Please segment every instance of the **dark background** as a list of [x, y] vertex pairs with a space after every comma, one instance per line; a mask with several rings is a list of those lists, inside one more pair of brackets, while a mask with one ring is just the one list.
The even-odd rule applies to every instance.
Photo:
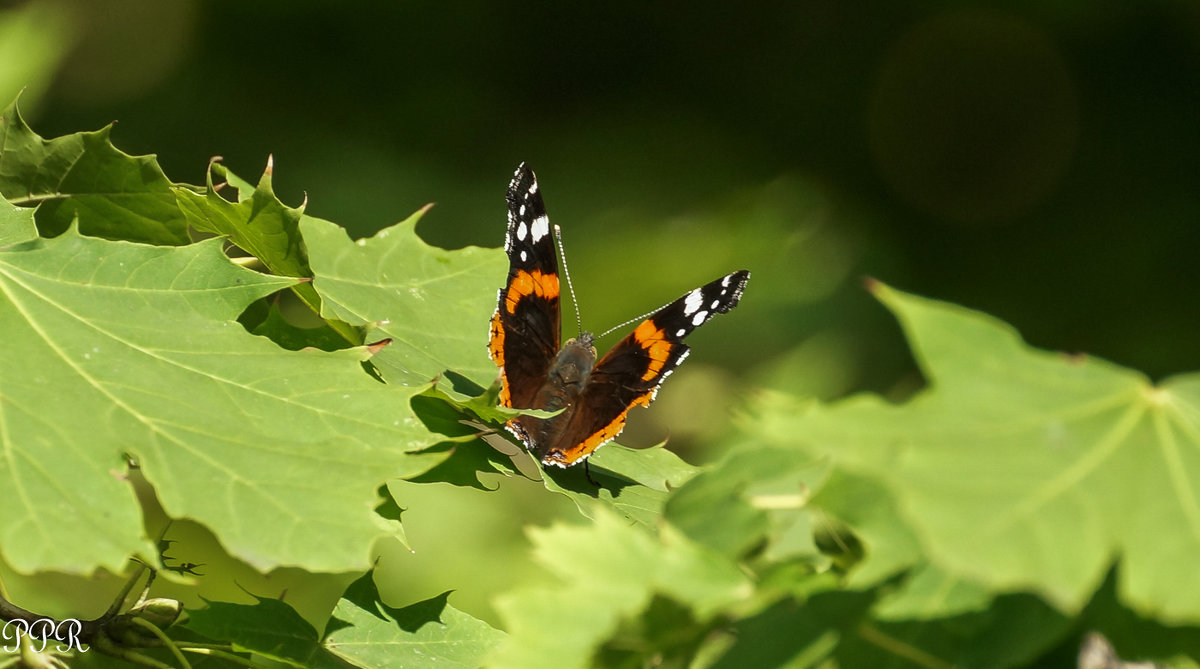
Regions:
[[113, 141], [128, 153], [156, 153], [171, 180], [200, 184], [210, 155], [253, 180], [273, 153], [279, 196], [365, 236], [428, 202], [438, 202], [419, 230], [428, 241], [445, 246], [501, 244], [504, 188], [515, 164], [525, 159], [539, 172], [552, 220], [562, 225], [588, 329], [602, 330], [739, 266], [755, 271], [743, 307], [697, 334], [706, 362], [734, 370], [746, 383], [834, 397], [861, 388], [902, 394], [915, 385], [899, 330], [861, 288], [861, 276], [985, 311], [1011, 323], [1035, 346], [1099, 355], [1158, 377], [1200, 368], [1197, 250], [1200, 215], [1200, 4], [1194, 2], [984, 3], [923, 2], [595, 3], [376, 3], [84, 0], [14, 4], [49, 46], [30, 59], [23, 107], [32, 126], [47, 138], [119, 121]]

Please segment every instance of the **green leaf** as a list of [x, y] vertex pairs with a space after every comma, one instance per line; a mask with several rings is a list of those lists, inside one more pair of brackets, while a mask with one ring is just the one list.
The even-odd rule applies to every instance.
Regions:
[[1021, 593], [1000, 596], [982, 608], [946, 618], [930, 620], [923, 616], [903, 621], [886, 620], [864, 623], [843, 638], [836, 654], [841, 666], [853, 666], [907, 669], [914, 666], [937, 667], [960, 667], [964, 669], [997, 669], [1026, 666], [1062, 641], [1071, 628], [1073, 622], [1035, 596]]
[[[884, 484], [872, 477], [859, 475], [843, 470], [834, 470], [822, 484], [810, 503], [810, 507], [822, 511], [851, 526], [865, 545], [867, 559], [850, 572], [847, 585], [851, 587], [864, 587], [874, 585], [922, 562], [924, 557], [918, 538], [897, 510], [895, 500]], [[926, 609], [926, 614], [945, 613], [950, 611]]]
[[[593, 502], [604, 502], [639, 522], [647, 524], [657, 521], [668, 490], [679, 486], [700, 471], [661, 446], [643, 449], [632, 449], [616, 444], [606, 445], [590, 457], [586, 466], [578, 465], [566, 471], [556, 468], [541, 468], [521, 446], [511, 443], [503, 427], [505, 421], [522, 414], [549, 417], [562, 411], [515, 410], [497, 406], [499, 386], [495, 384], [482, 392], [472, 388], [447, 389], [440, 380], [413, 399], [414, 411], [430, 430], [462, 440], [479, 436], [484, 423], [491, 425], [496, 434], [482, 437], [493, 448], [485, 449], [465, 444], [453, 457], [423, 478], [428, 481], [444, 475], [448, 482], [480, 488], [485, 488], [475, 475], [480, 472], [513, 474], [520, 470], [532, 478], [540, 470], [549, 490], [571, 497], [586, 515]], [[589, 469], [598, 486], [581, 473]], [[459, 390], [479, 393], [472, 396], [462, 394]]]
[[486, 444], [476, 440], [461, 442], [444, 442], [430, 449], [445, 453], [443, 459], [425, 471], [412, 474], [404, 477], [414, 483], [445, 483], [484, 490], [491, 490], [477, 477], [481, 473], [496, 473], [510, 476], [516, 473], [510, 458]]
[[[790, 600], [781, 601], [762, 611], [737, 621], [734, 627], [734, 642], [719, 660], [710, 665], [711, 669], [731, 669], [745, 667], [786, 667], [793, 668], [835, 666], [858, 667], [881, 667], [885, 665], [871, 663], [830, 665], [829, 660], [843, 639], [859, 626], [873, 600], [873, 593], [848, 591], [821, 593], [802, 603]], [[919, 663], [911, 666], [939, 667], [943, 665]]]
[[356, 666], [370, 669], [436, 667], [458, 667], [472, 669], [481, 666], [483, 657], [500, 643], [505, 635], [483, 622], [457, 610], [447, 603], [448, 593], [402, 608], [393, 608], [382, 602], [370, 572], [353, 583], [336, 606], [323, 643], [328, 650]]
[[88, 573], [100, 565], [119, 572], [131, 552], [154, 557], [154, 546], [143, 538], [139, 506], [126, 476], [125, 453], [134, 457], [170, 517], [191, 517], [210, 527], [230, 552], [262, 570], [289, 563], [322, 572], [367, 568], [373, 539], [391, 533], [372, 512], [379, 483], [404, 467], [409, 454], [435, 441], [411, 414], [407, 403], [414, 390], [382, 385], [363, 371], [364, 349], [290, 352], [247, 332], [233, 319], [251, 302], [295, 280], [261, 275], [235, 266], [221, 252], [219, 239], [186, 247], [157, 247], [83, 237], [72, 229], [60, 237], [0, 251], [0, 424], [5, 425], [0, 437], [0, 486], [7, 498], [0, 512], [0, 543], [6, 560], [19, 571], [46, 569]]
[[[483, 421], [499, 432], [507, 420], [524, 413], [546, 417], [561, 413], [536, 410], [521, 411], [498, 406], [499, 386], [498, 382], [480, 393], [476, 388], [461, 388], [463, 384], [475, 385], [468, 380], [451, 372], [444, 376], [439, 376], [431, 386], [414, 398], [414, 406], [419, 401], [421, 405], [418, 416], [425, 414], [438, 425], [430, 427], [448, 436], [459, 436], [478, 433], [483, 426], [467, 425]], [[458, 386], [447, 387], [446, 380], [455, 380], [459, 382]], [[470, 395], [464, 393], [476, 392], [478, 394]]]
[[34, 219], [34, 209], [23, 207], [18, 207], [0, 198], [0, 248], [15, 244], [33, 240], [37, 238], [37, 231]]
[[271, 184], [273, 167], [270, 161], [258, 185], [250, 195], [236, 203], [230, 202], [219, 195], [214, 187], [212, 169], [207, 176], [207, 186], [204, 193], [197, 193], [186, 187], [176, 187], [174, 191], [179, 205], [190, 225], [200, 230], [228, 237], [235, 245], [262, 261], [274, 274], [293, 277], [312, 276], [298, 227], [304, 209], [287, 207], [275, 197]]
[[322, 316], [369, 328], [366, 341], [372, 342], [388, 338], [392, 341], [371, 360], [390, 384], [424, 385], [446, 370], [453, 370], [486, 387], [498, 373], [486, 352], [488, 321], [495, 308], [497, 290], [502, 284], [508, 261], [501, 250], [472, 248], [450, 251], [429, 246], [415, 234], [415, 225], [422, 212], [371, 237], [351, 242], [344, 229], [327, 222], [305, 217], [299, 225], [310, 254], [315, 288], [322, 298]]
[[[806, 516], [810, 485], [824, 475], [827, 465], [813, 462], [811, 456], [796, 450], [746, 446], [735, 449], [717, 465], [693, 478], [670, 498], [664, 511], [665, 518], [695, 541], [732, 558], [741, 556], [754, 547], [781, 539], [787, 529]], [[809, 540], [807, 553], [816, 554]]]
[[[205, 193], [194, 193], [190, 187], [177, 187], [175, 191], [179, 205], [191, 225], [200, 230], [224, 236], [241, 249], [259, 260], [274, 274], [292, 277], [312, 277], [305, 247], [299, 231], [299, 223], [303, 217], [303, 208], [286, 207], [275, 195], [272, 189], [273, 162], [268, 158], [268, 164], [257, 186], [247, 191], [244, 185], [239, 188], [237, 203], [230, 202], [218, 194], [213, 182], [213, 175], [219, 165], [211, 163]], [[321, 300], [312, 284], [306, 282], [291, 286], [292, 291], [316, 314], [321, 312]], [[342, 322], [325, 322], [324, 327], [337, 335], [343, 342], [362, 343], [361, 334]], [[225, 168], [220, 168], [219, 174], [235, 184], [245, 184]]]
[[1171, 626], [1154, 619], [1139, 616], [1118, 600], [1116, 592], [1117, 572], [1113, 570], [1086, 609], [1081, 620], [1077, 622], [1078, 629], [1088, 629], [1103, 633], [1122, 657], [1157, 661], [1171, 667], [1194, 667], [1200, 655], [1200, 624]]
[[[234, 187], [238, 194], [237, 200], [240, 202], [252, 197], [257, 189], [255, 185], [243, 179], [229, 170], [221, 163], [214, 159], [210, 165], [210, 171], [227, 184]], [[270, 166], [273, 162], [273, 158], [268, 157], [268, 165]], [[217, 184], [216, 189], [222, 187]]]
[[[683, 461], [649, 457], [643, 464], [633, 466], [634, 474], [627, 476], [621, 471], [612, 471], [599, 465], [607, 460], [598, 457], [597, 467], [581, 464], [565, 469], [552, 466], [534, 465], [541, 470], [546, 489], [565, 495], [571, 499], [585, 516], [593, 518], [604, 508], [609, 508], [644, 526], [653, 526], [660, 520], [668, 495], [662, 482], [679, 472], [678, 463]], [[636, 462], [636, 451], [616, 444], [608, 444], [598, 451], [630, 451], [630, 453], [610, 456], [608, 461], [624, 464]], [[644, 485], [635, 479], [658, 481], [658, 489]], [[587, 475], [590, 468], [591, 481]]]
[[258, 598], [257, 604], [245, 605], [220, 602], [209, 602], [206, 608], [188, 611], [188, 621], [182, 626], [215, 641], [231, 643], [236, 652], [250, 652], [304, 669], [343, 669], [347, 666], [321, 645], [316, 630], [291, 607], [277, 599]]
[[401, 522], [401, 518], [404, 511], [395, 500], [389, 483], [380, 487], [378, 494], [381, 500], [375, 511], [380, 523], [392, 528], [392, 536], [405, 548], [411, 551], [411, 546], [408, 541], [406, 532]]
[[499, 598], [496, 605], [507, 624], [511, 635], [492, 658], [490, 666], [530, 669], [537, 667], [586, 667], [603, 641], [615, 633], [621, 620], [639, 615], [648, 610], [654, 594], [661, 594], [687, 607], [698, 620], [708, 619], [751, 593], [751, 586], [735, 564], [691, 541], [667, 525], [657, 536], [641, 526], [633, 525], [601, 506], [595, 510], [595, 522], [586, 528], [559, 524], [546, 529], [530, 529], [535, 561], [545, 569], [545, 578], [536, 583]]
[[597, 450], [588, 460], [593, 469], [600, 469], [615, 473], [629, 480], [658, 491], [665, 492], [683, 485], [702, 470], [689, 464], [661, 445], [638, 449], [629, 448], [615, 443], [611, 443]]
[[267, 317], [253, 328], [254, 334], [266, 337], [288, 350], [300, 350], [306, 348], [314, 348], [326, 351], [333, 351], [348, 347], [347, 340], [326, 323], [316, 327], [301, 327], [288, 320], [280, 311], [277, 304], [271, 304], [267, 312]]
[[62, 233], [77, 217], [80, 230], [86, 234], [163, 245], [188, 244], [185, 219], [178, 208], [170, 183], [152, 156], [129, 156], [116, 149], [108, 139], [112, 125], [98, 131], [78, 133], [45, 141], [22, 121], [15, 102], [0, 117], [0, 194], [17, 205], [39, 204], [36, 219], [44, 237]]
[[[82, 653], [77, 652], [67, 663], [71, 669], [128, 669], [139, 666], [154, 666], [156, 665], [135, 664], [133, 658], [126, 659], [107, 655], [93, 646]], [[245, 654], [206, 654], [184, 651], [184, 655], [192, 669], [245, 669]], [[176, 625], [168, 629], [168, 635], [178, 647], [213, 645], [216, 641], [200, 635], [180, 625]], [[126, 654], [135, 653], [142, 658], [147, 658], [162, 663], [162, 666], [173, 667], [179, 666], [175, 655], [164, 648], [128, 648], [122, 649]]]
[[1192, 567], [1200, 549], [1200, 399], [1200, 375], [1181, 376], [1154, 388], [1143, 375], [1097, 359], [1038, 351], [1026, 346], [1009, 326], [973, 311], [877, 287], [878, 297], [899, 317], [931, 387], [904, 406], [893, 406], [871, 397], [859, 397], [808, 412], [783, 400], [762, 413], [761, 428], [777, 442], [794, 447], [805, 444], [836, 459], [840, 466], [866, 473], [887, 483], [905, 521], [935, 564], [995, 591], [1031, 588], [1067, 611], [1078, 611], [1099, 584], [1113, 557], [1122, 556], [1120, 593], [1137, 608], [1168, 618], [1200, 618], [1200, 571]]

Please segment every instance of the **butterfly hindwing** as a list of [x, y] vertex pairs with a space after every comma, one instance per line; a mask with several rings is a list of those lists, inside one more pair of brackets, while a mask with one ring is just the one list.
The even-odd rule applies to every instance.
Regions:
[[534, 174], [523, 162], [516, 170], [507, 192], [508, 224], [505, 247], [510, 263], [508, 278], [498, 297], [498, 307], [492, 319], [489, 351], [493, 360], [501, 369], [501, 406], [530, 408], [538, 391], [547, 379], [547, 374], [560, 346], [560, 303], [558, 269], [552, 232]]
[[727, 312], [737, 305], [749, 277], [749, 271], [740, 270], [693, 290], [656, 312], [612, 348], [596, 363], [577, 400], [562, 418], [568, 422], [556, 444], [541, 445], [539, 454], [546, 463], [568, 466], [585, 458], [600, 446], [616, 437], [623, 429], [629, 409], [635, 406], [646, 406], [653, 400], [661, 384], [687, 356], [689, 348], [682, 340], [715, 314]]

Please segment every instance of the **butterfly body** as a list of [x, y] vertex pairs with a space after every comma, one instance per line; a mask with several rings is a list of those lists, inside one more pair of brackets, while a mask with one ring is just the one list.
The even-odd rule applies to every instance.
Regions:
[[523, 163], [517, 170], [508, 189], [508, 230], [505, 247], [510, 261], [510, 272], [491, 323], [490, 354], [501, 370], [501, 406], [562, 412], [545, 419], [522, 414], [505, 425], [542, 463], [564, 467], [578, 463], [622, 432], [629, 409], [650, 404], [662, 382], [690, 352], [682, 339], [716, 313], [725, 313], [737, 305], [750, 273], [741, 269], [685, 294], [654, 313], [598, 360], [592, 333], [584, 332], [560, 346], [561, 318], [557, 257], [541, 194], [532, 171]]

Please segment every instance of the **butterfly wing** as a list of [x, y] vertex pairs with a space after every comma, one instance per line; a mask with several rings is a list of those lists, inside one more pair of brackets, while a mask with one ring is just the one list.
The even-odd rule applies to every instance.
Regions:
[[547, 372], [558, 351], [560, 343], [560, 303], [557, 259], [550, 227], [534, 173], [523, 162], [516, 170], [507, 192], [508, 224], [505, 246], [510, 268], [505, 287], [499, 292], [497, 309], [492, 319], [488, 353], [501, 370], [501, 406], [532, 409], [534, 397], [547, 379]]
[[689, 350], [683, 339], [715, 314], [728, 312], [738, 304], [749, 277], [749, 271], [739, 270], [691, 291], [656, 312], [607, 352], [595, 366], [567, 418], [568, 424], [555, 444], [547, 447], [543, 462], [564, 467], [574, 464], [590, 455], [595, 449], [616, 437], [624, 427], [628, 411], [635, 406], [647, 406], [654, 398], [661, 384], [685, 358]]

